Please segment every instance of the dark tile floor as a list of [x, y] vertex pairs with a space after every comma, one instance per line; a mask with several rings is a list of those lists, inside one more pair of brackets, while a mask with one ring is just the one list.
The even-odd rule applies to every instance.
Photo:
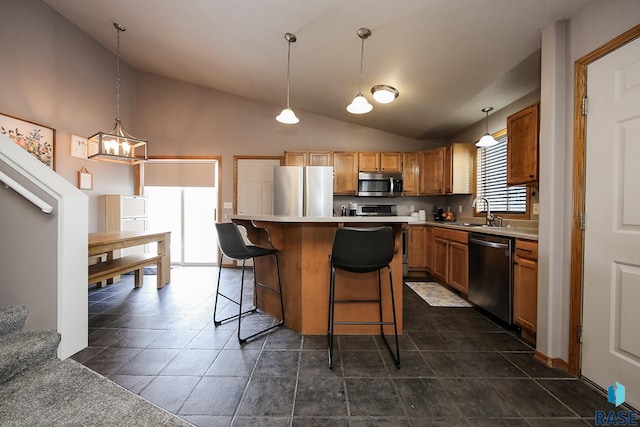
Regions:
[[[612, 410], [603, 394], [561, 370], [548, 368], [533, 359], [533, 349], [474, 309], [431, 307], [405, 286], [404, 291], [404, 335], [400, 338], [402, 368], [397, 369], [379, 337], [367, 336], [339, 337], [336, 361], [332, 370], [327, 367], [326, 336], [303, 336], [286, 328], [279, 328], [242, 346], [237, 343], [235, 322], [214, 327], [212, 317], [217, 269], [212, 267], [173, 268], [171, 284], [160, 290], [155, 289], [155, 276], [145, 276], [144, 288], [133, 289], [133, 276], [125, 276], [121, 282], [101, 289], [90, 287], [89, 292], [89, 347], [75, 355], [74, 359], [171, 412], [199, 426], [593, 426], [595, 410]], [[223, 283], [230, 288], [239, 286], [239, 270], [223, 269]], [[267, 324], [271, 319], [252, 314], [247, 321], [247, 330]]]

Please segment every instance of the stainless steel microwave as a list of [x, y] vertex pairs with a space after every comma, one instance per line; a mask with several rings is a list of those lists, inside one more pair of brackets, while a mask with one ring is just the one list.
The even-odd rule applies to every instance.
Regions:
[[402, 196], [403, 192], [403, 177], [401, 173], [370, 173], [360, 172], [358, 176], [358, 196], [381, 197], [391, 197]]

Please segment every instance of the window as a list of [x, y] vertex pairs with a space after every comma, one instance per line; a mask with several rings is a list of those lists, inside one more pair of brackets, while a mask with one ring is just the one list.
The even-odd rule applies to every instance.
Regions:
[[[477, 187], [476, 196], [488, 198], [490, 206], [491, 212], [505, 214], [523, 215], [527, 213], [527, 189], [526, 185], [514, 186], [507, 186], [506, 181], [507, 167], [506, 163], [507, 157], [507, 135], [505, 130], [494, 136], [499, 143], [491, 147], [478, 149], [477, 162], [477, 175], [476, 179]], [[486, 212], [486, 204], [479, 201], [476, 206], [476, 213]]]

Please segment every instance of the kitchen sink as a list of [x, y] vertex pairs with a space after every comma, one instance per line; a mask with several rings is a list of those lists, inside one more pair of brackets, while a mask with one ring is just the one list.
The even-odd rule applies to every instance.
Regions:
[[484, 224], [471, 223], [463, 222], [454, 222], [448, 224], [452, 225], [468, 227], [477, 227], [484, 228], [501, 229], [505, 227], [496, 226], [492, 226]]

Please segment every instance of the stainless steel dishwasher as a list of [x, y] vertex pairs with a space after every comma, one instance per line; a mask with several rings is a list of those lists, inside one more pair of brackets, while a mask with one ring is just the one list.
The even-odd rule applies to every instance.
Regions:
[[469, 233], [469, 266], [468, 299], [473, 303], [510, 325], [513, 319], [513, 268], [512, 260], [513, 254], [513, 238], [504, 237], [480, 233]]

